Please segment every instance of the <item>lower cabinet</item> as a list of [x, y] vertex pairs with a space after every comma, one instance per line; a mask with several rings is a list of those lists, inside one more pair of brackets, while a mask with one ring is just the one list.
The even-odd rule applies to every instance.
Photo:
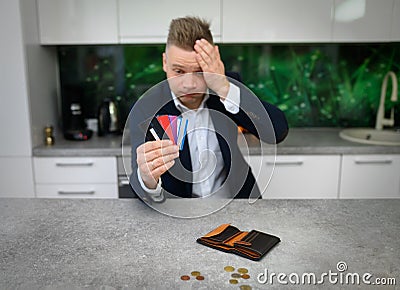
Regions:
[[34, 197], [34, 182], [32, 166], [32, 157], [0, 157], [0, 197], [19, 198], [30, 198]]
[[116, 157], [93, 157], [89, 158], [71, 157], [34, 157], [35, 190], [36, 197], [43, 198], [118, 198], [117, 171]]
[[[264, 198], [277, 199], [344, 198], [400, 198], [400, 155], [341, 155], [294, 155], [270, 156], [251, 155], [245, 157], [251, 167]], [[116, 157], [34, 157], [33, 161], [36, 198], [118, 198], [118, 173]], [[129, 170], [131, 164], [127, 158], [125, 164]]]
[[252, 155], [245, 157], [252, 169], [264, 198], [283, 199], [320, 198], [338, 198], [339, 175], [341, 155], [291, 155], [277, 156], [276, 159], [272, 156], [260, 156]]
[[245, 157], [252, 169], [264, 198], [284, 199], [309, 198], [340, 198], [344, 199], [355, 198], [400, 198], [400, 155], [389, 155], [383, 154], [381, 155], [285, 155], [276, 157], [272, 156], [261, 156], [253, 155]]
[[400, 198], [400, 155], [344, 155], [342, 161], [340, 192], [340, 198]]
[[44, 184], [36, 184], [36, 191], [37, 197], [42, 198], [117, 198], [116, 193], [116, 184], [58, 184], [54, 185]]

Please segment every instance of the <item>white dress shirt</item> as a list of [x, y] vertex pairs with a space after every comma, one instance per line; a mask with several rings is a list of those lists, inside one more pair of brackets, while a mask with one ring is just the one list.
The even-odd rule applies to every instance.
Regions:
[[[208, 91], [198, 109], [193, 110], [188, 108], [182, 104], [172, 91], [171, 92], [175, 106], [182, 113], [182, 117], [188, 119], [187, 138], [188, 138], [191, 160], [193, 176], [192, 187], [192, 193], [193, 197], [205, 197], [217, 191], [223, 183], [226, 177], [226, 173], [224, 162], [218, 141], [206, 102], [209, 97]], [[239, 113], [240, 99], [240, 89], [235, 85], [230, 83], [229, 91], [226, 99], [222, 102], [228, 112], [235, 114]], [[137, 172], [140, 184], [145, 191], [155, 200], [162, 200], [161, 177], [156, 188], [152, 189], [147, 188], [143, 182], [138, 168]]]

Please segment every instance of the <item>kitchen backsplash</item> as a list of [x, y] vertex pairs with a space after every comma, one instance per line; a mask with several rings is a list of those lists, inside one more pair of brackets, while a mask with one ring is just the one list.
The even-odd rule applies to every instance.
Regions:
[[[325, 127], [374, 126], [377, 109], [379, 102], [383, 77], [390, 70], [395, 71], [400, 79], [400, 43], [387, 43], [383, 44], [292, 44], [288, 45], [250, 44], [220, 45], [220, 52], [227, 71], [239, 72], [243, 82], [261, 99], [276, 105], [285, 112], [291, 127]], [[59, 46], [58, 50], [62, 98], [70, 97], [71, 92], [80, 92], [77, 100], [81, 102], [86, 118], [97, 118], [97, 109], [104, 98], [111, 98], [116, 102], [124, 122], [134, 101], [150, 87], [166, 78], [162, 68], [162, 54], [165, 45], [123, 45], [107, 46]], [[400, 101], [395, 104], [387, 101], [387, 108], [394, 105], [396, 109], [396, 125], [400, 126], [399, 121]], [[388, 96], [392, 89], [389, 84]]]

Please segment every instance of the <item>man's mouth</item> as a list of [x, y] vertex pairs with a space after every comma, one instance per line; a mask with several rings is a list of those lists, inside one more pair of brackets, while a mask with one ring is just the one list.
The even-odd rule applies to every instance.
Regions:
[[198, 97], [202, 94], [198, 93], [188, 93], [184, 94], [186, 93], [182, 94], [181, 93], [181, 97], [192, 97], [190, 98], [197, 97]]

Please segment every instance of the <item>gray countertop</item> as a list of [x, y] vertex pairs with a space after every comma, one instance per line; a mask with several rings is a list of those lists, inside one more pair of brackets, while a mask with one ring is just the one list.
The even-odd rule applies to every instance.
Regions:
[[[264, 153], [270, 154], [276, 152], [283, 155], [290, 154], [400, 154], [400, 146], [388, 146], [368, 145], [356, 143], [344, 140], [339, 137], [340, 128], [291, 128], [286, 139], [275, 147], [268, 145], [264, 147]], [[122, 136], [113, 136], [99, 137], [96, 135], [87, 141], [68, 141], [60, 137], [56, 139], [55, 145], [51, 146], [44, 145], [33, 148], [33, 156], [49, 157], [54, 156], [115, 156], [130, 155], [130, 150], [129, 146], [122, 147]], [[261, 149], [259, 145], [259, 141], [252, 135], [246, 135], [247, 147], [246, 152], [251, 155], [256, 155], [261, 153]], [[244, 143], [239, 137], [239, 144], [242, 148]]]
[[[282, 273], [287, 274], [285, 290], [295, 288], [287, 276], [296, 274], [300, 277], [306, 273], [314, 273], [319, 281], [322, 274], [331, 272], [337, 275], [355, 274], [362, 278], [365, 272], [371, 274], [370, 283], [377, 278], [394, 278], [400, 284], [400, 200], [261, 200], [251, 205], [245, 200], [236, 200], [215, 213], [201, 218], [183, 219], [166, 216], [150, 208], [139, 200], [23, 199], [0, 199], [0, 289], [236, 289], [245, 284], [257, 289], [282, 288], [276, 277], [272, 284], [260, 284], [256, 277], [268, 270], [268, 275]], [[256, 262], [231, 254], [218, 251], [196, 243], [196, 239], [222, 223], [230, 223], [242, 230], [257, 229], [280, 237], [282, 241], [260, 261]], [[229, 285], [230, 273], [223, 271], [226, 265], [248, 268], [251, 278], [247, 280], [241, 279], [238, 285]], [[334, 284], [325, 276], [323, 285], [313, 285], [310, 289], [355, 289], [354, 285], [346, 286], [345, 279]], [[195, 270], [200, 271], [206, 280], [200, 281], [193, 279], [182, 281], [180, 275], [188, 275]], [[173, 200], [183, 208], [189, 207], [199, 200]], [[337, 269], [339, 261], [346, 263], [348, 269], [341, 272], [343, 263]], [[202, 207], [210, 206], [205, 202], [194, 205]], [[358, 289], [366, 289], [362, 281]], [[309, 288], [301, 284], [297, 289]], [[397, 289], [393, 286], [383, 289]]]

